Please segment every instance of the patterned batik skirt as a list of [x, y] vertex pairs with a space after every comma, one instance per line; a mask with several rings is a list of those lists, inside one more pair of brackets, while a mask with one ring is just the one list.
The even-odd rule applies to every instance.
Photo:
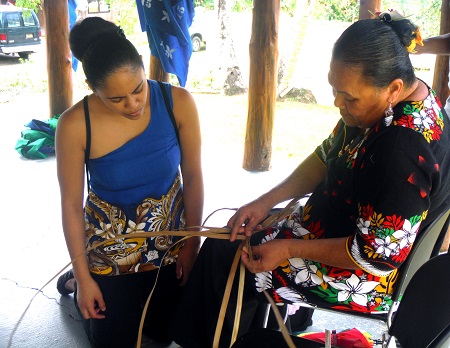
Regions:
[[[175, 262], [182, 243], [176, 243], [183, 237], [165, 236], [158, 235], [158, 231], [178, 230], [184, 227], [184, 214], [181, 179], [178, 175], [168, 193], [158, 199], [146, 198], [136, 207], [136, 221], [131, 220], [120, 208], [102, 200], [91, 191], [87, 198], [85, 206], [85, 213], [87, 254], [90, 272], [101, 275], [119, 275], [152, 270]], [[133, 236], [133, 232], [155, 232], [155, 237], [139, 238]], [[92, 247], [100, 243], [100, 246]]]

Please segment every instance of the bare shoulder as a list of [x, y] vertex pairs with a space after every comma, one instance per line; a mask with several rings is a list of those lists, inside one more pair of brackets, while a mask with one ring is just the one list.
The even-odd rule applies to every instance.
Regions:
[[186, 88], [176, 86], [172, 86], [172, 97], [173, 101], [174, 113], [178, 121], [182, 121], [182, 118], [191, 117], [197, 117], [197, 109], [194, 98], [190, 92]]
[[192, 94], [186, 89], [182, 87], [172, 85], [172, 96], [174, 104], [177, 103], [190, 103], [194, 102], [194, 100]]
[[85, 136], [86, 129], [83, 105], [83, 101], [79, 101], [71, 107], [62, 113], [58, 120], [58, 124], [56, 130], [56, 134], [58, 138], [64, 138], [67, 142], [70, 139], [80, 139]]
[[81, 117], [84, 121], [84, 114], [83, 103], [84, 102], [80, 101], [75, 104], [62, 113], [58, 121], [58, 125], [63, 124], [64, 124], [68, 126], [73, 125], [77, 123], [81, 120]]

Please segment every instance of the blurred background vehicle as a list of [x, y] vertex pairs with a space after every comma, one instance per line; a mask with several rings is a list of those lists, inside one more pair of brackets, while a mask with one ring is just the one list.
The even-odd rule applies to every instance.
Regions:
[[17, 54], [24, 59], [28, 59], [30, 54], [36, 51], [41, 42], [41, 30], [38, 18], [34, 11], [17, 7], [13, 5], [0, 5], [0, 52], [8, 55]]
[[206, 47], [206, 41], [205, 36], [206, 28], [202, 25], [201, 20], [197, 19], [197, 15], [189, 29], [190, 36], [191, 36], [193, 52], [197, 52], [201, 50], [203, 43]]

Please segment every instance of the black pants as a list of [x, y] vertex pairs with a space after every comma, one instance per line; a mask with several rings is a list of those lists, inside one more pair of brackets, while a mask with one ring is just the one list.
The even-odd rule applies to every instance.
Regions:
[[[174, 331], [174, 341], [184, 348], [212, 348], [215, 330], [228, 276], [235, 253], [241, 241], [231, 243], [227, 240], [206, 239], [202, 246], [189, 280], [185, 287], [174, 319], [174, 323], [171, 327]], [[254, 276], [246, 271], [243, 305], [239, 331], [239, 335], [248, 331], [251, 326], [258, 303], [257, 296], [254, 286]], [[228, 305], [220, 342], [220, 347], [229, 347], [234, 323], [234, 317], [237, 299], [238, 276], [236, 275], [231, 296]]]
[[[155, 281], [157, 270], [118, 276], [103, 276], [91, 274], [101, 289], [106, 306], [105, 319], [84, 319], [80, 313], [85, 331], [93, 347], [100, 348], [104, 347], [113, 348], [134, 348], [136, 344], [141, 316], [146, 301]], [[146, 336], [162, 342], [169, 342], [173, 340], [169, 332], [169, 323], [179, 299], [182, 289], [179, 285], [179, 281], [176, 276], [174, 263], [161, 269], [155, 290], [151, 298], [143, 330]], [[75, 304], [78, 310], [75, 291]]]

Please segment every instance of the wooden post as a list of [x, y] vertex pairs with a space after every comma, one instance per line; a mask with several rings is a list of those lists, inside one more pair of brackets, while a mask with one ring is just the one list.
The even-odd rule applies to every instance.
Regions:
[[44, 11], [46, 30], [47, 61], [50, 113], [50, 117], [60, 114], [72, 105], [73, 99], [72, 69], [71, 60], [71, 55], [68, 40], [69, 30], [68, 7], [67, 1], [44, 1]]
[[250, 67], [248, 101], [248, 112], [243, 165], [244, 170], [260, 172], [269, 171], [272, 151], [272, 137], [273, 123], [276, 100], [277, 66], [278, 62], [278, 28], [280, 4], [280, 0], [265, 0], [263, 1], [254, 1], [252, 31], [249, 47], [250, 59]]
[[163, 69], [161, 62], [158, 58], [150, 54], [149, 78], [152, 80], [160, 81], [165, 82], [169, 82], [169, 73], [166, 73]]
[[[450, 92], [448, 87], [449, 75], [449, 55], [437, 55], [436, 59], [434, 72], [433, 83], [432, 87], [436, 92], [439, 97], [444, 104]], [[443, 0], [441, 7], [440, 34], [446, 34], [450, 32], [450, 14], [449, 1]]]
[[368, 19], [373, 18], [373, 17], [369, 11], [373, 13], [381, 11], [381, 0], [360, 0], [359, 17], [359, 19]]

